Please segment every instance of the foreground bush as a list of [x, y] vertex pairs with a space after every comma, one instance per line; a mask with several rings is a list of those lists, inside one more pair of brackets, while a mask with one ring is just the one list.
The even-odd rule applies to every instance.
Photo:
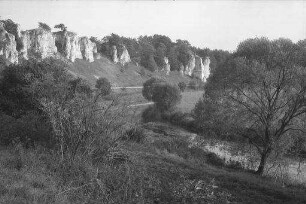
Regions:
[[143, 85], [142, 93], [143, 97], [147, 99], [148, 101], [152, 101], [152, 99], [155, 87], [160, 84], [164, 84], [165, 82], [164, 80], [157, 78], [150, 78], [150, 79], [146, 81]]
[[160, 121], [162, 117], [161, 115], [162, 115], [160, 111], [157, 109], [155, 105], [154, 105], [147, 107], [142, 113], [142, 120], [144, 123], [156, 121]]
[[180, 101], [182, 97], [181, 94], [180, 89], [179, 91], [178, 87], [167, 84], [163, 85], [157, 85], [154, 89], [153, 91], [152, 100], [155, 104], [158, 109], [162, 112], [167, 111], [175, 107]]

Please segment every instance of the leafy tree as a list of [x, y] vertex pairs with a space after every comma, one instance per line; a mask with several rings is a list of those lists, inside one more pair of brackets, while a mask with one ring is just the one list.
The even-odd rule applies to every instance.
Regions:
[[143, 97], [147, 99], [148, 101], [152, 101], [153, 92], [155, 87], [160, 84], [165, 83], [165, 81], [161, 79], [157, 78], [150, 78], [150, 79], [146, 81], [143, 85], [142, 93]]
[[96, 87], [99, 91], [99, 93], [103, 95], [103, 96], [108, 95], [111, 93], [111, 85], [108, 79], [106, 78], [99, 78], [96, 82], [95, 88]]
[[150, 44], [146, 43], [142, 43], [141, 58], [141, 62], [140, 62], [142, 66], [146, 67], [148, 70], [152, 71], [152, 72], [157, 70], [157, 65], [154, 59], [155, 50], [153, 46]]
[[41, 111], [41, 106], [39, 101], [41, 98], [52, 97], [63, 97], [63, 94], [58, 94], [58, 90], [67, 84], [70, 78], [64, 68], [66, 65], [61, 61], [50, 58], [39, 62], [32, 60], [25, 61], [24, 63], [16, 65], [11, 65], [5, 68], [2, 72], [2, 77], [0, 81], [0, 111], [8, 115], [18, 118], [30, 111], [39, 112]]
[[41, 29], [51, 32], [51, 30], [50, 26], [45, 23], [39, 22], [39, 28], [43, 28]]
[[185, 66], [187, 65], [190, 60], [192, 56], [192, 54], [190, 50], [189, 49], [188, 45], [187, 45], [183, 43], [184, 44], [182, 44], [177, 47], [178, 51], [178, 55], [177, 58], [179, 61], [180, 62]]
[[272, 153], [278, 150], [286, 150], [280, 147], [287, 144], [293, 136], [301, 130], [299, 124], [306, 112], [306, 102], [305, 98], [306, 90], [306, 82], [305, 84], [306, 71], [305, 67], [301, 67], [298, 62], [299, 50], [297, 45], [286, 39], [280, 39], [272, 41], [265, 38], [257, 38], [244, 41], [240, 44], [234, 54], [235, 58], [227, 60], [227, 64], [223, 69], [228, 74], [222, 74], [214, 75], [205, 88], [205, 95], [203, 100], [198, 103], [194, 112], [197, 122], [207, 127], [218, 125], [219, 134], [230, 134], [239, 137], [246, 138], [248, 142], [256, 148], [260, 156], [260, 162], [257, 171], [258, 175], [263, 173], [267, 159]]
[[161, 112], [167, 111], [170, 110], [176, 106], [180, 101], [182, 96], [181, 97], [181, 93], [178, 87], [167, 84], [158, 84], [153, 90], [152, 100], [155, 104], [157, 109]]
[[179, 89], [180, 87], [181, 92], [185, 92], [183, 91], [185, 90], [187, 86], [185, 82], [179, 82], [178, 85]]
[[181, 64], [177, 57], [178, 56], [178, 52], [176, 48], [176, 46], [174, 46], [170, 49], [168, 57], [169, 59], [170, 66], [172, 71], [178, 71], [180, 70], [180, 66]]
[[59, 29], [62, 31], [66, 31], [67, 29], [67, 28], [64, 24], [60, 23], [62, 24], [58, 24], [53, 27]]
[[166, 55], [167, 49], [167, 47], [162, 43], [160, 43], [156, 49], [156, 55], [155, 60], [157, 65], [162, 68], [163, 67], [165, 66], [165, 62], [164, 59]]

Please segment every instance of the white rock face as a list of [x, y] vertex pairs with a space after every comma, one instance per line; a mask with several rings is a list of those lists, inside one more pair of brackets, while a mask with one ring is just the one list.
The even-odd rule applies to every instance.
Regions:
[[165, 71], [166, 75], [169, 75], [170, 71], [170, 66], [169, 61], [167, 57], [164, 57], [164, 60], [165, 66], [164, 66], [162, 71]]
[[29, 30], [21, 33], [21, 40], [23, 44], [23, 48], [20, 52], [21, 56], [25, 59], [28, 59], [32, 57], [37, 58], [43, 59], [47, 57], [55, 56], [57, 52], [57, 49], [55, 45], [55, 39], [52, 34], [51, 32], [41, 29], [32, 29], [34, 30]]
[[198, 78], [204, 82], [206, 82], [206, 81], [210, 74], [210, 66], [209, 68], [210, 62], [210, 58], [208, 57], [205, 58], [204, 63], [202, 62], [202, 58], [196, 55], [195, 58], [195, 67], [192, 74], [193, 77]]
[[94, 61], [94, 55], [96, 55], [97, 51], [97, 49], [96, 44], [91, 41], [90, 41], [88, 37], [84, 37], [80, 38], [80, 49], [82, 54], [82, 58], [87, 61], [92, 62]]
[[184, 74], [190, 76], [192, 76], [193, 71], [195, 67], [195, 56], [192, 52], [191, 54], [190, 52], [191, 58], [188, 63], [186, 67], [185, 65], [184, 72]]
[[124, 45], [122, 47], [122, 52], [120, 56], [119, 57], [119, 61], [122, 66], [123, 66], [128, 63], [131, 62], [130, 56], [128, 52], [128, 51]]
[[8, 60], [11, 63], [18, 63], [18, 53], [16, 49], [16, 42], [15, 37], [14, 35], [7, 32], [4, 28], [4, 25], [1, 21], [0, 24], [0, 56], [4, 59]]
[[96, 55], [97, 51], [97, 49], [96, 44], [91, 41], [86, 37], [78, 37], [77, 34], [70, 32], [64, 31], [53, 33], [54, 37], [55, 36], [56, 45], [57, 47], [59, 52], [66, 58], [73, 62], [77, 59], [83, 59], [93, 63], [94, 60], [94, 55]]
[[112, 51], [111, 49], [112, 54], [111, 52], [112, 56], [112, 59], [114, 63], [118, 63], [119, 59], [118, 61], [117, 50], [116, 46], [112, 46]]

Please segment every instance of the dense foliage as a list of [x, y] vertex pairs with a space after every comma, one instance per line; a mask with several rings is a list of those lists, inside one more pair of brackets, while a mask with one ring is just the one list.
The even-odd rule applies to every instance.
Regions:
[[274, 152], [283, 153], [288, 149], [293, 137], [302, 133], [304, 128], [303, 123], [306, 107], [305, 99], [306, 89], [305, 79], [306, 75], [306, 69], [301, 60], [301, 55], [304, 51], [296, 44], [286, 39], [280, 39], [271, 41], [265, 38], [256, 38], [246, 40], [240, 43], [235, 53], [216, 69], [205, 87], [205, 94], [203, 99], [196, 105], [194, 113], [199, 126], [205, 129], [213, 132], [217, 135], [240, 137], [246, 138], [247, 141], [257, 149], [260, 156], [260, 164], [256, 173], [262, 174], [268, 157]]
[[96, 87], [98, 89], [99, 93], [103, 95], [104, 96], [109, 95], [111, 92], [111, 85], [108, 79], [106, 78], [100, 77], [102, 78], [99, 78], [96, 82], [95, 88]]

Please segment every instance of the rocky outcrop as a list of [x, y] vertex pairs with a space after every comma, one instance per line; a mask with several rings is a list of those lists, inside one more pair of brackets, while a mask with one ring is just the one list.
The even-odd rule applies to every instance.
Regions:
[[195, 56], [195, 67], [193, 71], [192, 76], [199, 79], [205, 83], [210, 74], [210, 66], [209, 68], [210, 62], [210, 58], [208, 57], [206, 57], [203, 64], [202, 58], [196, 55]]
[[38, 28], [40, 29], [35, 29], [22, 32], [21, 32], [20, 36], [22, 44], [22, 48], [20, 51], [20, 57], [24, 59], [35, 58], [43, 59], [47, 57], [51, 57], [56, 55], [57, 51], [57, 47], [55, 45], [55, 39], [51, 32]]
[[93, 62], [94, 61], [94, 57], [97, 53], [97, 49], [96, 44], [91, 41], [90, 41], [88, 37], [82, 37], [79, 42], [80, 44], [80, 48], [82, 56], [83, 59], [89, 61], [89, 62]]
[[4, 25], [1, 21], [0, 23], [0, 56], [4, 59], [11, 63], [18, 63], [18, 53], [16, 49], [16, 42], [15, 37], [14, 35], [7, 32], [4, 28]]
[[113, 62], [116, 63], [118, 63], [119, 60], [118, 59], [117, 49], [116, 46], [112, 46], [111, 53]]
[[165, 75], [169, 75], [170, 71], [170, 66], [169, 61], [167, 57], [164, 57], [164, 64], [165, 64], [162, 70], [167, 74]]
[[76, 33], [65, 31], [60, 31], [52, 34], [55, 36], [55, 43], [58, 50], [63, 56], [73, 62], [78, 58], [79, 59], [83, 59], [92, 62], [94, 61], [94, 57], [97, 53], [97, 49], [96, 44], [89, 40], [89, 38], [85, 37], [78, 37]]
[[195, 55], [192, 53], [190, 53], [191, 58], [188, 62], [188, 63], [184, 68], [184, 74], [190, 76], [192, 76], [193, 71], [195, 67]]
[[119, 61], [122, 66], [123, 66], [128, 63], [131, 62], [130, 56], [128, 52], [128, 51], [124, 45], [122, 45], [122, 51], [119, 57]]
[[128, 51], [124, 45], [120, 45], [119, 47], [119, 51], [118, 51], [116, 46], [112, 46], [111, 53], [112, 59], [114, 63], [118, 63], [118, 62], [123, 66], [128, 63], [131, 62], [130, 56], [128, 52]]

